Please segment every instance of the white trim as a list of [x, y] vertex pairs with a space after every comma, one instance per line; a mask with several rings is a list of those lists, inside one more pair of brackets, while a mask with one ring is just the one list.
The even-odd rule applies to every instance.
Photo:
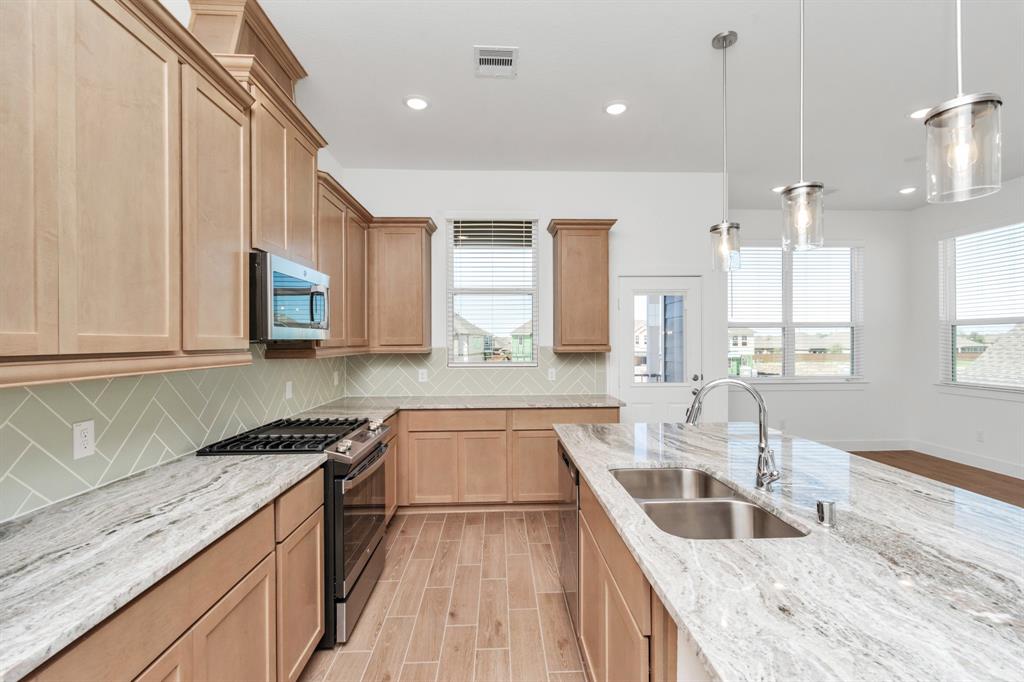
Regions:
[[825, 440], [819, 441], [830, 447], [850, 453], [857, 451], [877, 451], [908, 450], [913, 449], [911, 441], [900, 439], [883, 439], [857, 440]]
[[1001, 386], [945, 382], [934, 383], [940, 394], [962, 397], [967, 397], [1024, 403], [1024, 389]]
[[[778, 392], [783, 391], [848, 391], [852, 390], [863, 391], [870, 382], [866, 380], [857, 378], [848, 380], [836, 379], [808, 380], [797, 378], [792, 380], [782, 379], [761, 379], [753, 377], [743, 378], [743, 380], [762, 391]], [[744, 390], [737, 387], [730, 386], [730, 393]]]
[[465, 221], [483, 220], [506, 221], [533, 221], [539, 225], [540, 219], [540, 212], [535, 210], [504, 210], [500, 211], [482, 210], [455, 210], [442, 212], [442, 215], [447, 223], [458, 220]]
[[957, 450], [940, 445], [922, 441], [908, 441], [908, 447], [903, 449], [909, 449], [974, 467], [1019, 478], [1024, 478], [1024, 462], [1013, 463], [983, 455]]

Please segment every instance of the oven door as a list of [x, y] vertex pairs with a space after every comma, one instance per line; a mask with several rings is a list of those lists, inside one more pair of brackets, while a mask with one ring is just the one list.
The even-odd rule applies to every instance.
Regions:
[[329, 327], [329, 276], [274, 255], [270, 255], [267, 276], [267, 302], [268, 336], [270, 340], [319, 339], [326, 338]]
[[385, 527], [385, 470], [384, 465], [388, 444], [382, 444], [346, 477], [335, 480], [335, 579], [342, 599], [347, 597], [383, 535]]

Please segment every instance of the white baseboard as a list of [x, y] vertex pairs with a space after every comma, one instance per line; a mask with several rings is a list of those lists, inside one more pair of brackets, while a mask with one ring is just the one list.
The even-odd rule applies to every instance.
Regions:
[[831, 447], [849, 452], [864, 451], [911, 450], [986, 470], [1019, 478], [1024, 478], [1024, 462], [1016, 464], [977, 454], [953, 449], [924, 441], [891, 439], [882, 439], [878, 440], [852, 440], [822, 441]]

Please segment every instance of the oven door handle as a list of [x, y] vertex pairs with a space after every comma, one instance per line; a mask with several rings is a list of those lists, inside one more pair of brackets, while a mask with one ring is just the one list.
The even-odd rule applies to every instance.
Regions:
[[373, 464], [353, 479], [344, 479], [342, 482], [342, 493], [347, 492], [364, 481], [385, 463], [386, 455], [389, 448], [389, 444], [380, 444], [378, 451], [381, 453]]

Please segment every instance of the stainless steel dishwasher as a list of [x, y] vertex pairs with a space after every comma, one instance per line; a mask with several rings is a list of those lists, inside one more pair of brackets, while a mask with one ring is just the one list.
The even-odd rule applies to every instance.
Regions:
[[579, 633], [579, 536], [578, 519], [579, 497], [579, 478], [578, 471], [559, 443], [559, 452], [562, 462], [560, 488], [564, 493], [564, 502], [559, 511], [559, 543], [560, 547], [559, 568], [561, 586], [568, 608], [574, 630]]

